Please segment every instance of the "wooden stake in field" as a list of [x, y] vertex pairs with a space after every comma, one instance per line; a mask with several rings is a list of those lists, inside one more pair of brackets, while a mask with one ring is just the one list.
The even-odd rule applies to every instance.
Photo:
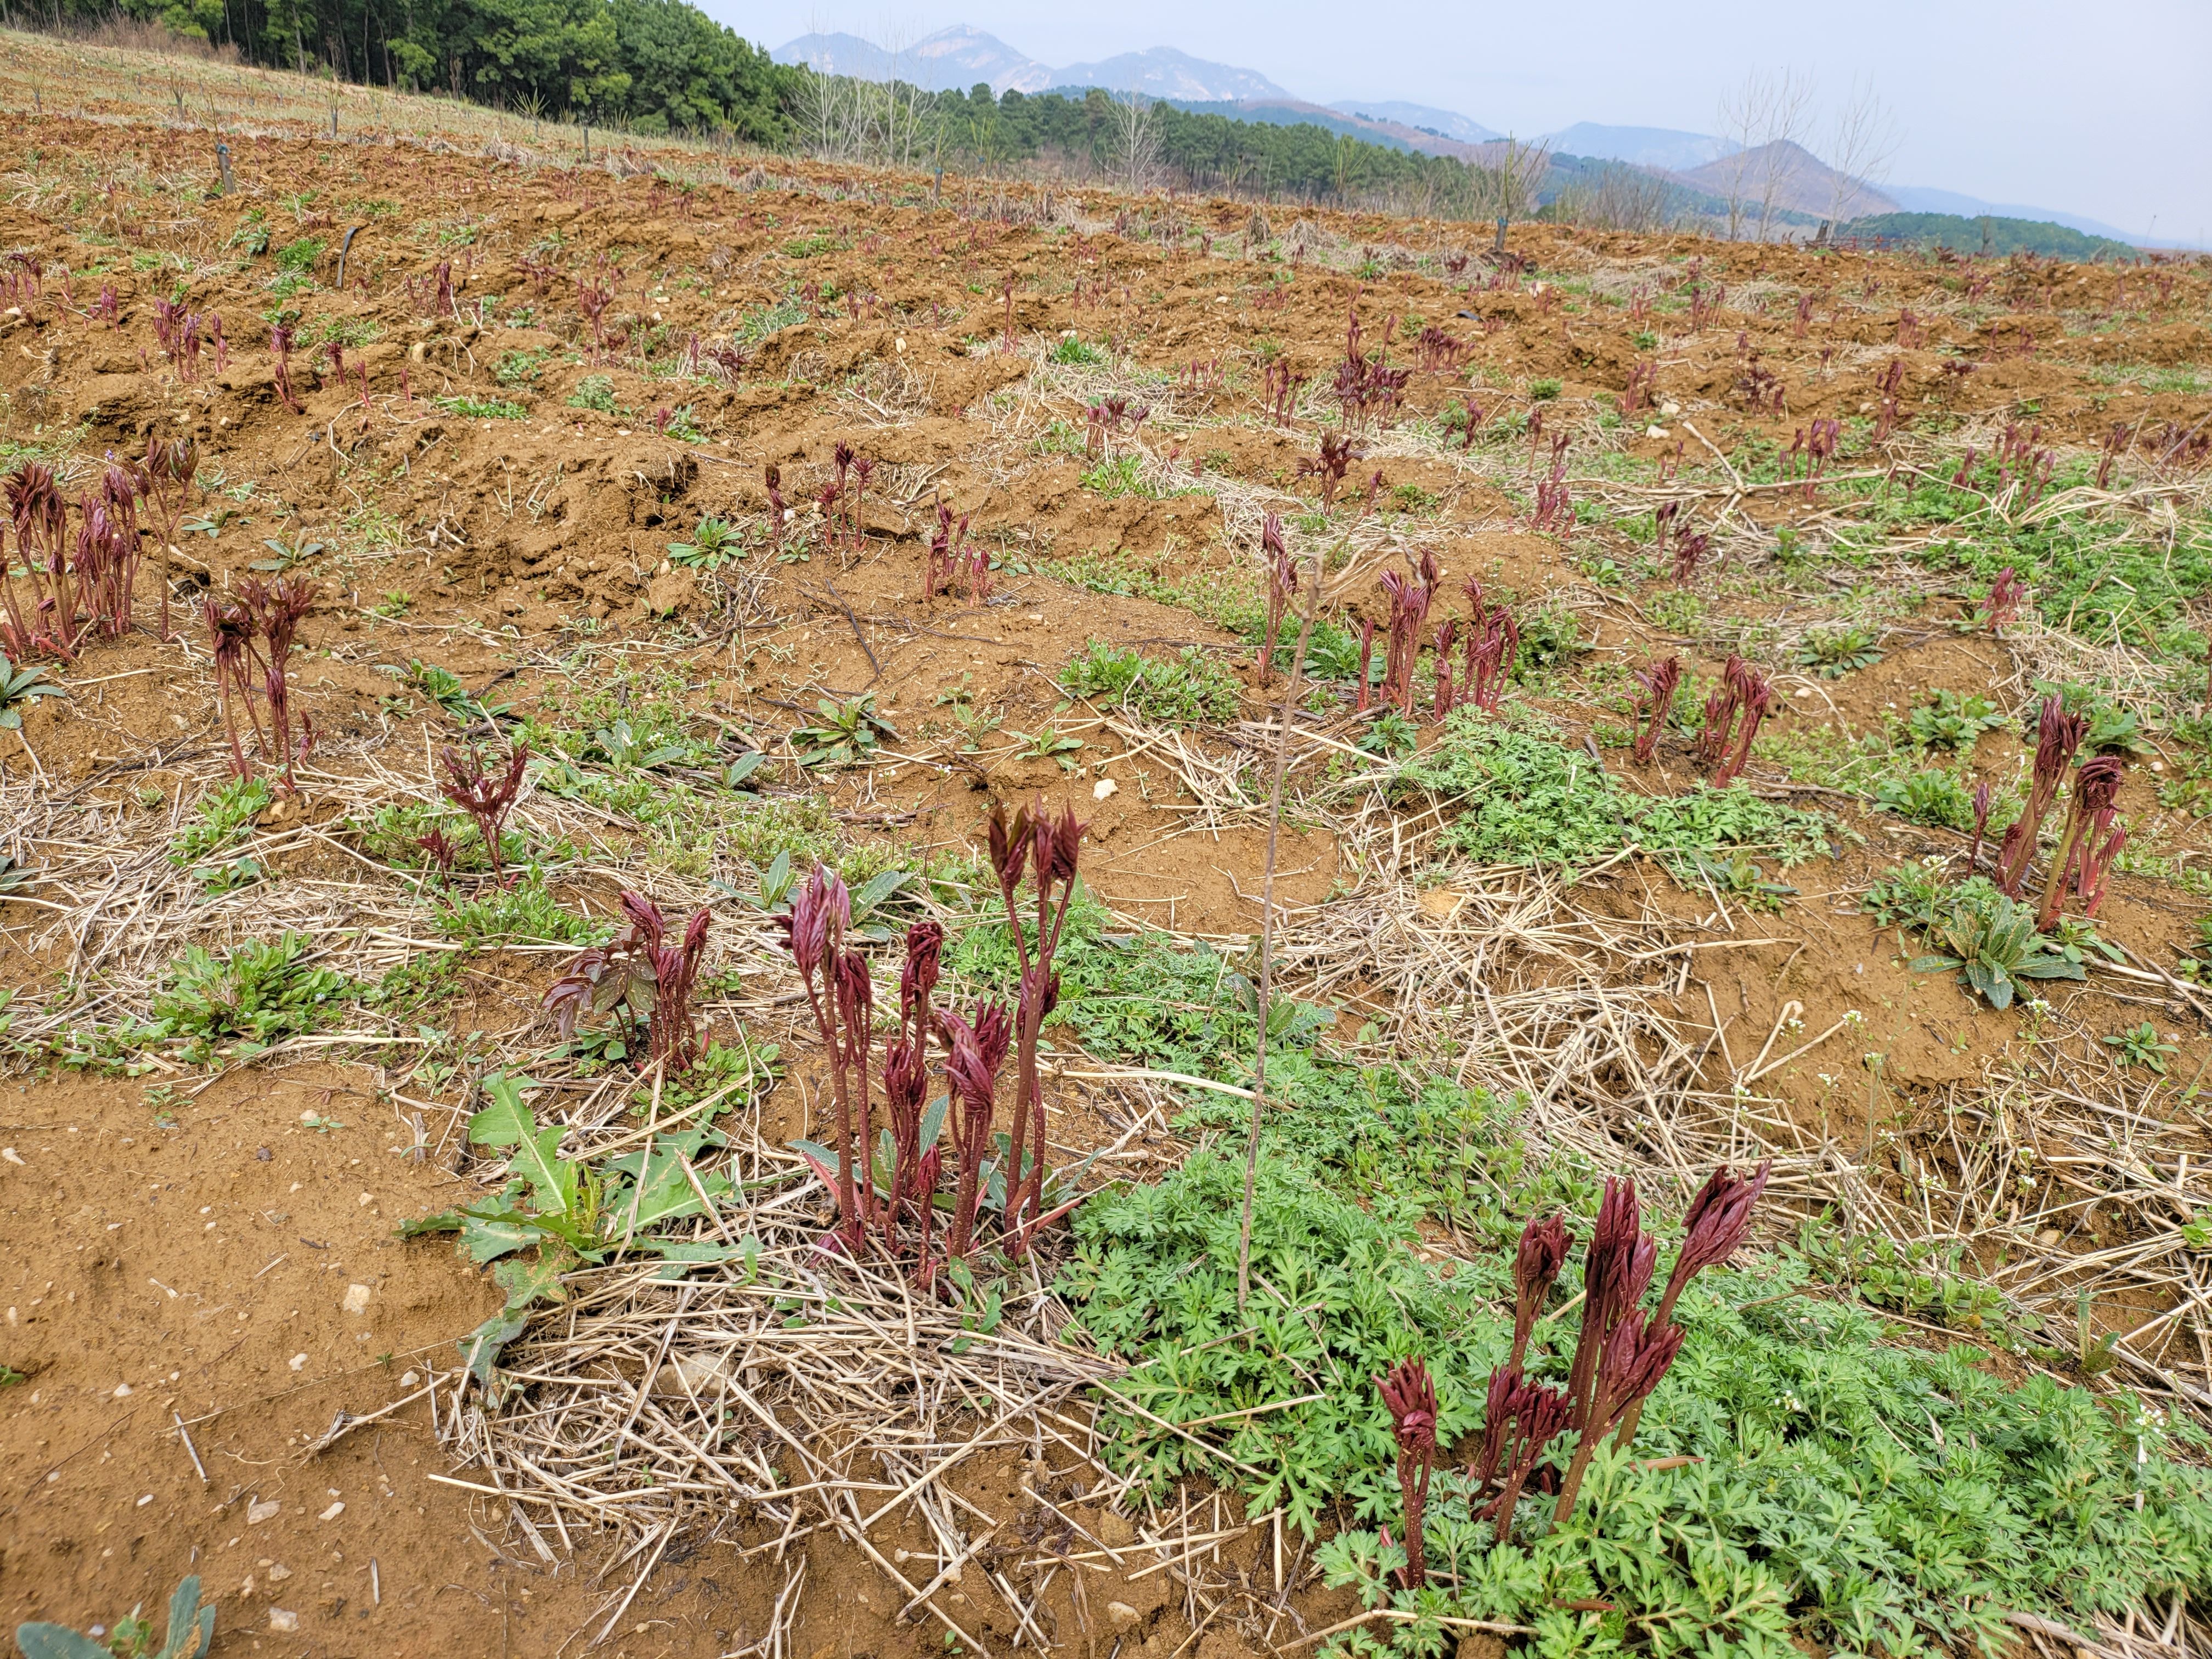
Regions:
[[[1280, 708], [1273, 773], [1262, 884], [1259, 974], [1256, 995], [1257, 1031], [1251, 1117], [1246, 1153], [1238, 1263], [1238, 1306], [1241, 1314], [1249, 1300], [1250, 1244], [1261, 1129], [1266, 1102], [1266, 1064], [1270, 1012], [1273, 896], [1283, 796], [1292, 721], [1303, 682], [1303, 671], [1312, 629], [1317, 617], [1324, 568], [1324, 550], [1316, 544], [1299, 631]], [[1262, 538], [1280, 540], [1280, 524], [1271, 513]]]

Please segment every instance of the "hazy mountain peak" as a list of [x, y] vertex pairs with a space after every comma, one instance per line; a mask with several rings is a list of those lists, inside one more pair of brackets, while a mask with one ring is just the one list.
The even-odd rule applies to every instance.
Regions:
[[1058, 72], [1056, 84], [1141, 92], [1156, 97], [1193, 101], [1230, 101], [1250, 98], [1286, 98], [1291, 94], [1256, 71], [1200, 59], [1170, 47], [1154, 47], [1143, 52], [1124, 53], [1095, 63], [1069, 65]]
[[1347, 99], [1337, 100], [1327, 106], [1340, 113], [1397, 124], [1436, 137], [1472, 145], [1494, 140], [1504, 136], [1457, 112], [1400, 100]]
[[1613, 125], [1582, 122], [1547, 136], [1555, 153], [1681, 172], [1692, 170], [1730, 152], [1735, 147], [1718, 137], [1673, 129]]
[[896, 79], [932, 90], [967, 90], [977, 82], [988, 82], [998, 94], [1013, 88], [1033, 93], [1056, 82], [1055, 71], [985, 32], [969, 26], [956, 24], [908, 44], [890, 48], [847, 33], [817, 33], [803, 35], [775, 50], [772, 55], [780, 63], [805, 64], [820, 73], [878, 81]]
[[1677, 176], [1698, 187], [1722, 196], [1762, 201], [1771, 196], [1775, 205], [1804, 213], [1844, 220], [1898, 210], [1898, 203], [1861, 181], [1845, 177], [1793, 141], [1784, 140], [1729, 154], [1693, 168], [1677, 170]]

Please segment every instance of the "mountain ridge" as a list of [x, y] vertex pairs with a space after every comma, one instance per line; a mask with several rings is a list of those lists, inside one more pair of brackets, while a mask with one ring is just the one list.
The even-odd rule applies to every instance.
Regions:
[[[891, 50], [849, 33], [809, 33], [774, 50], [776, 63], [805, 64], [818, 72], [874, 80], [900, 79], [933, 91], [965, 91], [981, 82], [996, 93], [1101, 89], [1135, 92], [1240, 118], [1291, 125], [1302, 120], [1386, 145], [1478, 163], [1502, 134], [1460, 112], [1401, 100], [1348, 98], [1326, 103], [1308, 100], [1254, 70], [1196, 58], [1173, 47], [1158, 46], [1054, 69], [972, 25], [956, 24]], [[1931, 185], [1874, 187], [1861, 180], [1836, 190], [1837, 173], [1809, 152], [1792, 143], [1777, 204], [1796, 212], [1826, 216], [1839, 204], [1845, 219], [1898, 212], [1930, 212], [2045, 222], [2145, 248], [2189, 248], [2195, 244], [2138, 235], [2087, 216], [2019, 204], [2000, 204]], [[1729, 161], [1737, 147], [1714, 135], [1680, 130], [1581, 121], [1540, 137], [1557, 154], [1636, 166], [1687, 188], [1726, 197], [1735, 169]], [[1744, 162], [1739, 189], [1755, 198], [1765, 194], [1763, 162]]]

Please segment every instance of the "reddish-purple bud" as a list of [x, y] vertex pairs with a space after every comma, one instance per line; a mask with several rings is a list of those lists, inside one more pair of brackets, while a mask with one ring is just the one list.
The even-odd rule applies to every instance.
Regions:
[[1417, 1356], [1401, 1361], [1375, 1380], [1383, 1401], [1392, 1418], [1395, 1437], [1401, 1451], [1413, 1456], [1433, 1453], [1437, 1445], [1437, 1403], [1433, 1384], [1422, 1358]]
[[1670, 1275], [1656, 1317], [1661, 1323], [1667, 1322], [1679, 1295], [1696, 1273], [1729, 1260], [1747, 1234], [1751, 1214], [1771, 1176], [1771, 1161], [1763, 1161], [1747, 1179], [1735, 1179], [1728, 1165], [1719, 1166], [1692, 1200], [1684, 1215], [1685, 1239]]

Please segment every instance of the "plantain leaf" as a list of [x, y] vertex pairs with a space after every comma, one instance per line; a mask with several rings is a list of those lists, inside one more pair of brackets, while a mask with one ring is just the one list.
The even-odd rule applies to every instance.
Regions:
[[889, 869], [871, 878], [852, 895], [851, 913], [853, 922], [859, 923], [878, 905], [905, 885], [910, 878], [910, 872]]
[[460, 1228], [460, 1246], [478, 1266], [542, 1241], [544, 1234], [524, 1218], [511, 1215], [490, 1218], [465, 1215]]
[[210, 1644], [216, 1617], [215, 1607], [199, 1607], [201, 1581], [196, 1574], [181, 1579], [171, 1598], [164, 1645], [155, 1659], [201, 1659]]
[[501, 1073], [486, 1079], [484, 1085], [490, 1104], [471, 1116], [468, 1131], [472, 1144], [515, 1151], [511, 1168], [531, 1184], [538, 1211], [565, 1215], [574, 1207], [576, 1186], [575, 1165], [559, 1158], [558, 1148], [563, 1131], [556, 1126], [540, 1130], [521, 1093], [533, 1085], [529, 1079]]
[[47, 1623], [33, 1623], [18, 1626], [15, 1638], [26, 1659], [114, 1659], [109, 1649], [82, 1635], [61, 1626]]
[[493, 1278], [507, 1292], [506, 1311], [523, 1310], [542, 1301], [559, 1303], [567, 1299], [562, 1275], [574, 1264], [575, 1257], [567, 1250], [550, 1243], [542, 1245], [535, 1259], [501, 1261], [493, 1270]]

